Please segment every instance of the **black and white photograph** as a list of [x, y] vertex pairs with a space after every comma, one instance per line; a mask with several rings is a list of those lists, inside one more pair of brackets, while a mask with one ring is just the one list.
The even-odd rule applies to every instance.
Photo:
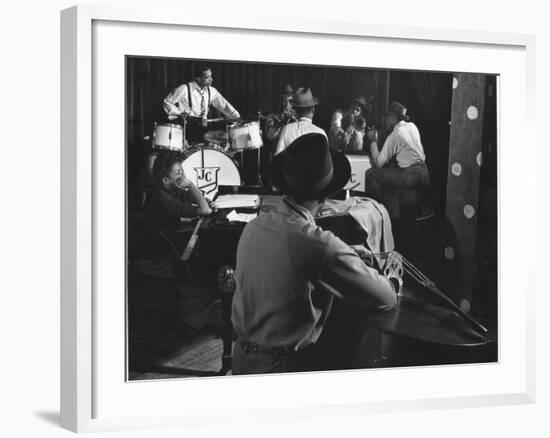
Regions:
[[201, 2], [126, 0], [95, 0], [89, 3], [32, 0], [9, 3], [3, 13], [3, 196], [2, 247], [3, 335], [2, 436], [51, 438], [83, 433], [108, 438], [151, 437], [250, 438], [380, 436], [467, 438], [550, 435], [549, 318], [545, 315], [550, 306], [546, 264], [550, 233], [547, 194], [550, 148], [545, 146], [550, 78], [550, 29], [544, 2], [440, 1], [432, 0], [346, 3], [246, 0]]
[[126, 335], [127, 381], [256, 374], [338, 371], [364, 369], [489, 363], [498, 361], [498, 156], [499, 75], [480, 72], [454, 72], [359, 67], [137, 56], [125, 56], [126, 139]]

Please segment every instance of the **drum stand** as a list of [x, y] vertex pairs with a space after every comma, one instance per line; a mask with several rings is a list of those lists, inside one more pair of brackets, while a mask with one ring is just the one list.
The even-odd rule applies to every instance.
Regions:
[[[256, 183], [260, 188], [263, 184], [261, 178], [260, 172], [261, 160], [261, 147], [256, 148], [257, 152], [256, 175]], [[225, 119], [225, 133], [226, 141], [224, 149], [224, 152], [231, 153], [231, 148], [230, 125], [228, 119]], [[249, 149], [243, 149], [232, 153], [239, 152], [239, 162], [240, 170], [244, 172], [244, 154], [245, 150], [251, 150]], [[184, 137], [185, 135], [185, 128], [184, 130]]]
[[230, 148], [229, 133], [229, 124], [226, 120], [225, 127], [226, 141], [225, 145], [224, 152], [228, 152]]
[[261, 160], [261, 147], [260, 147], [258, 148], [257, 149], [257, 184], [260, 188], [263, 184], [261, 178], [260, 172]]
[[186, 135], [187, 123], [187, 114], [185, 113], [182, 114], [183, 124], [183, 143], [182, 147], [184, 151], [189, 145]]

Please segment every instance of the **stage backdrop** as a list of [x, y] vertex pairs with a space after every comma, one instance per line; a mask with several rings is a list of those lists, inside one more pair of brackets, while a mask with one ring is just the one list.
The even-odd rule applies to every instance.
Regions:
[[315, 66], [217, 61], [157, 58], [127, 57], [127, 128], [129, 201], [139, 202], [139, 193], [132, 193], [132, 188], [139, 188], [139, 180], [144, 164], [144, 157], [150, 147], [150, 142], [144, 141], [144, 137], [151, 135], [154, 122], [163, 120], [164, 116], [162, 105], [163, 98], [173, 89], [179, 85], [192, 80], [194, 69], [197, 64], [206, 64], [211, 67], [214, 81], [213, 86], [219, 90], [240, 113], [243, 118], [256, 118], [258, 113], [267, 114], [280, 110], [280, 95], [286, 83], [295, 87], [309, 87], [320, 100], [314, 123], [328, 130], [332, 113], [337, 108], [345, 108], [353, 98], [359, 95], [374, 97], [373, 112], [379, 117], [388, 104], [388, 79], [389, 75], [387, 71], [362, 68]]

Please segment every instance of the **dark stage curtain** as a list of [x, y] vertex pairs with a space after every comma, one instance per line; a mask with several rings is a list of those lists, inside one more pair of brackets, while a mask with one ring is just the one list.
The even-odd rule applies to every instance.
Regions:
[[412, 76], [412, 80], [419, 100], [422, 106], [425, 116], [430, 119], [438, 121], [442, 118], [446, 118], [450, 117], [450, 107], [448, 98], [451, 94], [450, 75], [435, 75], [432, 73], [416, 72]]
[[[243, 117], [255, 118], [259, 112], [266, 114], [278, 110], [280, 103], [280, 93], [286, 84], [291, 84], [296, 88], [302, 86], [311, 88], [314, 94], [320, 98], [321, 102], [317, 109], [316, 123], [327, 128], [332, 112], [337, 108], [344, 108], [356, 95], [375, 95], [375, 112], [378, 104], [384, 97], [378, 90], [379, 76], [385, 72], [367, 69], [302, 66], [273, 64], [209, 61], [205, 63], [212, 67], [215, 87], [238, 109]], [[193, 79], [193, 70], [198, 62], [175, 59], [137, 58], [127, 57], [127, 101], [129, 129], [129, 144], [132, 145], [137, 140], [150, 133], [154, 122], [163, 118], [162, 99], [174, 88]]]
[[[291, 84], [295, 89], [302, 86], [311, 88], [313, 93], [320, 99], [314, 123], [328, 130], [332, 112], [337, 108], [345, 108], [351, 100], [358, 95], [374, 95], [374, 113], [381, 113], [387, 104], [385, 87], [381, 86], [387, 79], [387, 71], [368, 69], [316, 66], [192, 60], [161, 58], [127, 57], [126, 83], [127, 109], [127, 151], [129, 187], [136, 187], [144, 167], [144, 161], [151, 143], [143, 138], [152, 134], [154, 122], [163, 120], [165, 116], [162, 107], [162, 99], [174, 88], [193, 79], [193, 71], [198, 63], [205, 64], [211, 67], [214, 80], [213, 84], [240, 113], [243, 118], [255, 119], [259, 112], [266, 114], [278, 111], [280, 106], [280, 94], [286, 84]], [[134, 197], [129, 192], [131, 204]]]
[[451, 116], [452, 74], [421, 72], [413, 72], [410, 77], [413, 88], [419, 104], [425, 129], [421, 130], [428, 164], [432, 180], [432, 194], [436, 197], [434, 207], [439, 211], [443, 211], [445, 204], [445, 193], [442, 188], [446, 187], [449, 141], [449, 123]]

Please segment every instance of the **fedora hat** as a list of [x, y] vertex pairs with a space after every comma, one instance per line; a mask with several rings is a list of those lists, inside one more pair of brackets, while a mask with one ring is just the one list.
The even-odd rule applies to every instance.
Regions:
[[319, 103], [319, 99], [314, 96], [309, 88], [298, 88], [292, 98], [291, 102], [292, 106], [297, 107], [311, 107], [316, 105]]
[[393, 101], [390, 105], [389, 109], [385, 112], [385, 114], [398, 116], [397, 117], [398, 119], [408, 121], [410, 118], [406, 115], [407, 109], [405, 106], [400, 103], [396, 101]]
[[282, 152], [276, 155], [271, 165], [271, 175], [274, 186], [284, 193], [299, 200], [321, 199], [339, 191], [348, 183], [351, 172], [351, 166], [346, 156], [342, 153], [329, 147], [327, 138], [319, 133], [309, 133], [297, 138]]
[[281, 92], [281, 97], [290, 97], [294, 95], [294, 91], [292, 85], [288, 84], [286, 84], [284, 88], [282, 94]]

